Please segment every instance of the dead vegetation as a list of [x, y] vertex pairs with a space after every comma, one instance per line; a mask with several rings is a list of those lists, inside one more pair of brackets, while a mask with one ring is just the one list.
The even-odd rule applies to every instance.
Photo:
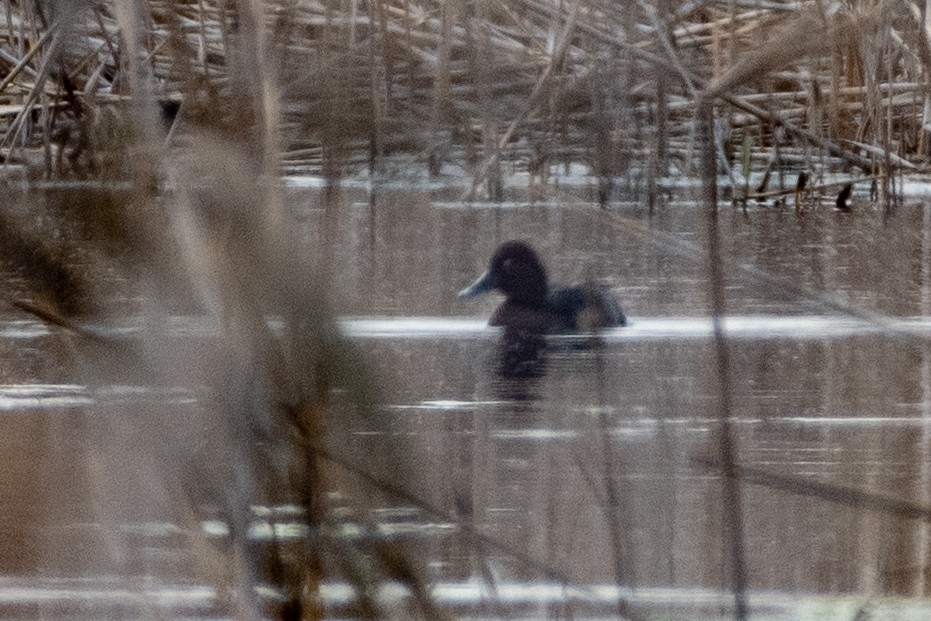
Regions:
[[557, 166], [581, 161], [601, 181], [602, 200], [610, 200], [615, 177], [651, 182], [668, 174], [696, 174], [695, 103], [699, 92], [715, 96], [719, 159], [737, 189], [750, 172], [770, 169], [819, 172], [851, 167], [870, 175], [924, 167], [931, 102], [927, 73], [931, 52], [923, 7], [910, 2], [736, 1], [608, 3], [595, 0], [496, 2], [309, 0], [250, 3], [211, 0], [153, 1], [139, 5], [139, 58], [135, 58], [118, 16], [119, 2], [58, 4], [25, 1], [7, 4], [0, 43], [1, 151], [8, 172], [19, 163], [40, 178], [124, 178], [123, 153], [134, 139], [127, 120], [141, 91], [151, 98], [168, 134], [163, 143], [180, 147], [194, 131], [217, 131], [262, 144], [276, 173], [309, 172], [331, 176], [397, 172], [385, 164], [401, 155], [405, 174], [465, 174], [492, 197], [501, 197], [501, 177], [515, 170], [545, 178]]

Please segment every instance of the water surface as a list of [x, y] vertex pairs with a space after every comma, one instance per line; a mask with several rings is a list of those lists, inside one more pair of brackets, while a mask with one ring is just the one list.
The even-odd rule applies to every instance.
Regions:
[[[618, 592], [642, 609], [685, 618], [717, 618], [730, 608], [720, 472], [714, 466], [721, 392], [715, 360], [701, 208], [686, 196], [650, 212], [639, 204], [618, 204], [605, 211], [582, 199], [540, 203], [462, 204], [449, 199], [456, 192], [342, 188], [338, 208], [325, 209], [316, 190], [294, 186], [289, 191], [290, 219], [310, 258], [324, 257], [343, 330], [378, 367], [387, 398], [377, 425], [354, 422], [342, 432], [344, 453], [364, 463], [370, 455], [402, 447], [409, 466], [405, 486], [441, 515], [371, 490], [365, 517], [383, 534], [406, 541], [418, 556], [438, 599], [463, 615], [539, 618], [569, 608], [611, 617]], [[751, 603], [763, 618], [852, 618], [863, 602], [902, 619], [927, 615], [928, 519], [866, 502], [867, 497], [931, 507], [931, 365], [927, 344], [931, 334], [930, 211], [923, 201], [911, 200], [890, 216], [861, 201], [851, 214], [815, 207], [798, 216], [791, 208], [722, 208], [731, 404], [739, 466], [777, 478], [748, 477], [742, 484], [743, 530]], [[139, 384], [131, 373], [91, 387], [74, 380], [59, 332], [12, 310], [0, 323], [2, 445], [10, 459], [0, 475], [4, 530], [0, 563], [10, 582], [0, 586], [0, 611], [62, 613], [84, 596], [120, 609], [142, 590], [176, 613], [207, 617], [217, 611], [209, 586], [193, 582], [190, 528], [153, 488], [142, 448], [154, 437], [169, 437], [180, 464], [217, 438], [203, 430], [198, 404], [209, 398], [206, 377], [168, 377], [161, 385]], [[501, 381], [494, 369], [500, 333], [484, 324], [499, 298], [458, 299], [455, 293], [482, 271], [497, 244], [513, 237], [532, 241], [557, 281], [600, 280], [618, 297], [632, 326], [604, 332], [596, 349], [554, 344], [543, 377], [517, 383]], [[181, 349], [209, 346], [216, 323], [197, 314], [176, 314], [166, 321], [168, 340]], [[254, 536], [304, 536], [287, 528], [288, 514], [256, 509]], [[220, 514], [198, 517], [209, 537], [222, 540], [226, 527]], [[346, 586], [333, 583], [326, 595], [337, 612]], [[477, 546], [465, 529], [479, 531], [494, 543]], [[851, 492], [834, 499], [808, 483]], [[130, 405], [131, 420], [105, 415]], [[113, 533], [131, 554], [113, 552]], [[106, 492], [100, 489], [99, 472], [107, 472]], [[10, 273], [12, 291], [23, 284]], [[132, 320], [118, 329], [132, 335]]]

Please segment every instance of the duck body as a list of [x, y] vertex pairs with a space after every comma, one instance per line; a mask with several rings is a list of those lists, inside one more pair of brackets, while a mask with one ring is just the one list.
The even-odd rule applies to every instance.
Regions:
[[627, 325], [627, 319], [620, 307], [604, 287], [594, 283], [572, 286], [550, 287], [545, 269], [536, 252], [523, 241], [513, 240], [502, 243], [492, 256], [488, 270], [471, 285], [459, 292], [459, 297], [473, 297], [492, 290], [500, 291], [506, 298], [492, 314], [488, 324], [525, 332], [548, 333], [572, 333]]
[[557, 287], [549, 291], [547, 305], [559, 319], [558, 331], [566, 332], [591, 331], [614, 327], [623, 327], [627, 325], [627, 318], [617, 302], [603, 286], [593, 283], [588, 283], [581, 285]]

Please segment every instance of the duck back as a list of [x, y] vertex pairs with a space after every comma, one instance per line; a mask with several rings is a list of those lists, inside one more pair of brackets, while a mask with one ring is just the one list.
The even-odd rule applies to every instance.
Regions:
[[549, 293], [547, 300], [549, 308], [555, 317], [561, 330], [566, 331], [583, 331], [588, 332], [611, 327], [622, 327], [627, 325], [627, 319], [619, 305], [604, 285], [593, 283], [587, 283], [582, 285], [561, 287], [554, 287]]

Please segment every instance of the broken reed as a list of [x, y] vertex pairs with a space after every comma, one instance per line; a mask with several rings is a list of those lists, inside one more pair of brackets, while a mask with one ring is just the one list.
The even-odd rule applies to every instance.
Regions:
[[[822, 11], [822, 2], [642, 1], [625, 2], [520, 0], [461, 3], [446, 0], [265, 2], [262, 6], [265, 35], [258, 51], [242, 35], [246, 4], [221, 0], [149, 1], [143, 14], [143, 86], [161, 101], [167, 126], [182, 121], [171, 138], [182, 146], [186, 129], [205, 129], [236, 135], [263, 131], [251, 102], [257, 89], [278, 103], [274, 141], [278, 172], [309, 172], [334, 176], [384, 170], [387, 157], [403, 154], [413, 166], [437, 174], [446, 163], [456, 165], [495, 195], [501, 175], [520, 169], [545, 177], [551, 165], [583, 162], [600, 178], [695, 173], [695, 93], [742, 69], [739, 87], [722, 91], [717, 107], [719, 144], [735, 166], [746, 143], [763, 155], [751, 160], [756, 171], [769, 165], [771, 147], [778, 142], [785, 167], [826, 169], [852, 165], [871, 173], [924, 165], [928, 148], [925, 127], [931, 120], [928, 74], [931, 45], [922, 27], [922, 12], [906, 3], [858, 3]], [[115, 2], [88, 2], [67, 30], [55, 35], [57, 20], [43, 3], [25, 0], [0, 15], [0, 64], [5, 68], [0, 90], [0, 153], [7, 164], [24, 163], [43, 177], [121, 177], [120, 158], [107, 155], [126, 146], [121, 118], [133, 93]], [[260, 52], [268, 75], [244, 74], [241, 57]], [[766, 58], [752, 58], [767, 43]]]

